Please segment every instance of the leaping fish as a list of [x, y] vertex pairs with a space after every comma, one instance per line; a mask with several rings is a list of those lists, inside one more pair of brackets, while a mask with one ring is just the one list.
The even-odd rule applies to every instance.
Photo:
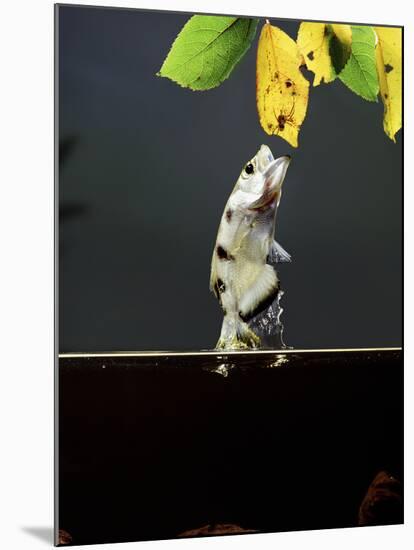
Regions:
[[234, 349], [257, 348], [262, 344], [260, 338], [249, 326], [249, 321], [262, 312], [277, 296], [279, 289], [279, 281], [273, 263], [283, 261], [290, 261], [290, 256], [274, 239], [275, 221], [282, 190], [282, 185], [291, 159], [288, 155], [275, 159], [268, 146], [262, 145], [256, 156], [245, 165], [226, 204], [219, 227], [211, 264], [210, 289], [216, 296], [223, 310], [224, 317], [220, 337], [215, 348], [222, 349]]

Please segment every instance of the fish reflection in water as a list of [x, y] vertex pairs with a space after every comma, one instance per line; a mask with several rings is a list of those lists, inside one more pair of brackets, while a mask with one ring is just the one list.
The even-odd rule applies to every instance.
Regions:
[[[246, 368], [248, 368], [257, 361], [257, 355], [252, 352], [252, 357], [246, 356], [240, 361], [233, 360], [227, 356], [217, 356], [217, 364], [211, 365], [203, 367], [203, 370], [220, 375], [224, 378], [229, 378], [233, 371], [237, 371], [237, 367], [242, 371]], [[287, 354], [281, 353], [280, 354], [272, 355], [268, 357], [262, 357], [260, 360], [260, 368], [279, 368], [283, 366], [287, 366], [289, 363], [289, 358]]]
[[212, 372], [219, 374], [225, 378], [227, 378], [232, 368], [236, 366], [232, 363], [221, 363], [220, 365], [212, 369], [211, 373]]

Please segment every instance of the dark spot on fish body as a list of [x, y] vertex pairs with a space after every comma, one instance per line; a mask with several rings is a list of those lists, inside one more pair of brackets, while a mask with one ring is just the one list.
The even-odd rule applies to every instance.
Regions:
[[312, 51], [310, 51], [307, 55], [307, 56], [312, 62], [314, 59], [314, 52]]
[[276, 287], [269, 293], [267, 297], [263, 300], [251, 311], [245, 314], [239, 311], [239, 316], [244, 322], [248, 322], [254, 317], [269, 307], [275, 299], [276, 299], [280, 289], [279, 282]]
[[219, 292], [218, 284], [217, 281], [214, 283], [213, 290], [216, 297], [219, 301], [221, 303]]
[[221, 245], [218, 245], [217, 248], [217, 254], [220, 260], [228, 260], [226, 261], [234, 260], [234, 257], [227, 252]]
[[216, 282], [217, 288], [220, 294], [224, 293], [226, 288], [224, 283], [220, 278], [218, 279], [217, 280], [217, 284]]
[[213, 286], [214, 293], [220, 304], [222, 307], [222, 303], [220, 294], [224, 293], [225, 291], [225, 286], [222, 280], [219, 277], [214, 284], [214, 288]]
[[385, 64], [384, 69], [385, 67], [385, 72], [388, 74], [389, 73], [393, 70], [393, 66], [392, 66], [389, 64]]
[[232, 218], [232, 215], [233, 213], [231, 209], [228, 209], [226, 212], [226, 218], [228, 222], [230, 222]]

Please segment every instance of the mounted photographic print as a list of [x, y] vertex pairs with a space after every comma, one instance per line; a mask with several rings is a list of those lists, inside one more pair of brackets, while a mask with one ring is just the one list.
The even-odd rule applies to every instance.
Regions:
[[58, 546], [395, 524], [403, 523], [402, 213], [402, 27], [343, 22], [324, 22], [68, 5], [56, 5], [56, 96], [57, 305], [55, 541]]

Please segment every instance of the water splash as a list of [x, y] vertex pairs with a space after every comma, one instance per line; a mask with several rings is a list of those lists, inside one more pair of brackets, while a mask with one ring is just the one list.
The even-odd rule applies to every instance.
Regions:
[[281, 298], [285, 293], [280, 289], [274, 300], [264, 311], [260, 313], [249, 322], [249, 326], [261, 339], [262, 343], [261, 348], [269, 348], [290, 349], [285, 343], [283, 338], [284, 326], [281, 320], [281, 316], [284, 310], [280, 303]]

